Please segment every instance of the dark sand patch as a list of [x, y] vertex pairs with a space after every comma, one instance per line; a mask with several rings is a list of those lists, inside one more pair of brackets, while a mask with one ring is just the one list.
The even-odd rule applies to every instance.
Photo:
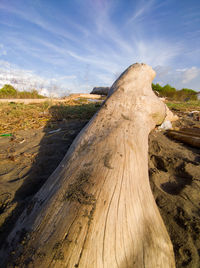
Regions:
[[171, 140], [163, 134], [165, 133], [153, 131], [149, 138], [149, 167], [150, 183], [157, 204], [173, 244], [176, 260], [176, 267], [200, 267], [200, 166], [199, 164], [200, 150]]
[[62, 129], [58, 132], [48, 133], [53, 130], [49, 128], [39, 129], [35, 129], [16, 132], [15, 136], [11, 137], [4, 137], [0, 139], [0, 248], [3, 244], [8, 234], [13, 227], [17, 219], [22, 212], [24, 208], [30, 205], [32, 197], [40, 188], [60, 163], [67, 151], [73, 140], [83, 127], [87, 121], [83, 120], [65, 120], [60, 122], [57, 122], [56, 129]]

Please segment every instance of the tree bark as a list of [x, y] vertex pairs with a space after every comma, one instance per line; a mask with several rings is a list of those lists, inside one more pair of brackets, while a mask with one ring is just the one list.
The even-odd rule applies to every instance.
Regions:
[[165, 104], [156, 97], [150, 87], [155, 74], [150, 66], [143, 64], [134, 64], [125, 71], [112, 86], [107, 99], [99, 111], [90, 121], [77, 137], [59, 166], [36, 195], [29, 206], [20, 217], [7, 240], [7, 246], [1, 255], [12, 268], [15, 264], [21, 267], [70, 267], [91, 268], [166, 267], [175, 267], [173, 250], [171, 242], [153, 197], [150, 187], [148, 173], [148, 134], [157, 124], [161, 124], [166, 114]]

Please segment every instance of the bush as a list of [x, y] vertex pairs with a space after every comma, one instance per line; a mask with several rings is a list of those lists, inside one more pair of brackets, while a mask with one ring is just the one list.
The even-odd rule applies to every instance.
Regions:
[[12, 86], [8, 84], [7, 84], [3, 86], [4, 87], [0, 89], [0, 98], [18, 98], [22, 99], [29, 98], [29, 99], [31, 98], [35, 99], [36, 98], [45, 98], [45, 97], [39, 94], [35, 89], [30, 92], [28, 91], [19, 91], [17, 90]]
[[164, 86], [161, 92], [163, 95], [164, 96], [172, 99], [175, 95], [176, 91], [176, 89], [172, 87], [168, 84]]
[[176, 92], [176, 99], [181, 101], [194, 100], [194, 101], [197, 100], [197, 95], [196, 91], [195, 91], [191, 89], [184, 88]]
[[166, 97], [171, 100], [183, 101], [192, 100], [197, 100], [197, 95], [196, 91], [195, 91], [191, 89], [184, 88], [180, 90], [176, 90], [175, 88], [168, 84], [163, 87], [157, 83], [158, 84], [152, 84], [152, 89], [157, 92], [158, 92], [160, 97]]
[[17, 90], [12, 86], [8, 84], [5, 84], [0, 90], [0, 96], [4, 96], [7, 97], [12, 96], [16, 96], [17, 94]]
[[162, 86], [157, 83], [158, 84], [153, 84], [152, 82], [152, 88], [153, 90], [158, 92], [159, 94], [161, 92], [163, 88], [162, 87]]

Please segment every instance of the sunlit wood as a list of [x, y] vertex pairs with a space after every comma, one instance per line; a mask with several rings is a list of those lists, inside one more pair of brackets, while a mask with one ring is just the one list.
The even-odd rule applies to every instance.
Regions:
[[166, 113], [165, 104], [156, 97], [151, 88], [151, 83], [156, 73], [146, 64], [134, 64], [127, 69], [112, 86], [107, 99], [99, 111], [90, 121], [74, 141], [65, 157], [59, 166], [36, 195], [29, 206], [20, 217], [8, 239], [8, 243], [1, 256], [6, 256], [11, 266], [17, 265], [21, 267], [60, 267], [101, 268], [146, 267], [151, 268], [164, 267], [168, 268], [175, 267], [172, 245], [156, 205], [149, 185], [148, 168], [148, 136], [150, 131], [164, 120]]

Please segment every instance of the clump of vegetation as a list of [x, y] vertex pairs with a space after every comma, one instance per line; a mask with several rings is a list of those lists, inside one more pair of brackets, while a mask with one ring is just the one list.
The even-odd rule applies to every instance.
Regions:
[[34, 128], [39, 128], [45, 125], [46, 123], [50, 118], [51, 117], [48, 112], [48, 107], [46, 103], [34, 104], [28, 104], [28, 105], [21, 103], [16, 103], [13, 102], [9, 103], [0, 103], [0, 115], [1, 113], [0, 122], [0, 133], [13, 132], [14, 132], [18, 130], [22, 130]]
[[173, 101], [168, 101], [166, 104], [170, 109], [174, 109], [182, 111], [189, 111], [196, 110], [200, 111], [200, 100], [198, 100], [194, 101], [181, 102]]
[[177, 92], [178, 99], [181, 101], [187, 100], [188, 99], [193, 101], [197, 100], [197, 95], [195, 91], [191, 89], [184, 88], [178, 91]]
[[90, 104], [71, 105], [62, 104], [60, 105], [55, 105], [50, 108], [50, 112], [54, 120], [71, 119], [82, 119], [87, 120], [91, 118], [100, 106], [100, 105], [92, 103], [88, 103]]
[[38, 99], [45, 98], [45, 97], [39, 94], [37, 90], [35, 90], [35, 89], [29, 92], [30, 91], [19, 91], [16, 89], [11, 85], [7, 84], [5, 84], [0, 90], [0, 98], [5, 99], [13, 98], [24, 99]]
[[176, 90], [175, 88], [168, 84], [162, 87], [161, 85], [157, 83], [158, 84], [152, 84], [152, 89], [157, 92], [158, 92], [160, 97], [166, 97], [171, 100], [182, 101], [196, 101], [197, 99], [197, 92], [191, 89], [184, 88], [180, 90]]
[[0, 115], [1, 113], [0, 122], [0, 133], [14, 132], [20, 130], [31, 129], [35, 129], [46, 126], [49, 127], [54, 126], [54, 122], [60, 121], [64, 119], [70, 119], [89, 120], [96, 112], [99, 109], [100, 105], [99, 103], [90, 103], [86, 100], [83, 105], [83, 101], [79, 102], [78, 100], [69, 100], [62, 104], [56, 103], [56, 104], [51, 101], [46, 101], [42, 103], [25, 104], [12, 102], [10, 103], [0, 103]]

